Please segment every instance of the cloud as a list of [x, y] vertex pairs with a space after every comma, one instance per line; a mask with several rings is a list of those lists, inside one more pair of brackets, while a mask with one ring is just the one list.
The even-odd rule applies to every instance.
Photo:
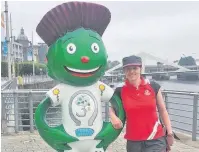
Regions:
[[[199, 54], [195, 53], [199, 51], [198, 41], [199, 43], [199, 11], [191, 10], [187, 12], [182, 12], [170, 15], [146, 16], [143, 19], [135, 18], [136, 19], [130, 18], [122, 21], [117, 24], [111, 25], [108, 29], [106, 35], [104, 39], [107, 43], [108, 48], [113, 50], [109, 50], [110, 56], [116, 56], [115, 53], [119, 53], [119, 58], [132, 54], [136, 54], [141, 51], [144, 51], [158, 56], [163, 58], [167, 58], [173, 60], [177, 59], [184, 53], [191, 56], [193, 52], [195, 56], [199, 57]], [[119, 52], [122, 52], [121, 55]]]
[[[121, 60], [122, 57], [138, 53], [142, 51], [173, 61], [174, 60], [179, 59], [182, 54], [191, 55], [194, 53], [195, 57], [199, 58], [199, 44], [198, 46], [199, 38], [199, 2], [163, 2], [154, 1], [154, 2], [135, 1], [129, 2], [106, 2], [97, 2], [109, 8], [112, 15], [112, 19], [103, 36], [104, 43], [108, 51], [109, 57], [112, 60]], [[27, 1], [21, 2], [9, 2], [9, 9], [12, 13], [13, 26], [14, 30], [14, 35], [18, 35], [21, 27], [24, 27], [26, 35], [31, 39], [31, 34], [34, 30], [34, 43], [41, 42], [41, 38], [36, 34], [35, 30], [37, 25], [45, 13], [57, 5], [58, 5], [64, 2], [31, 2]]]

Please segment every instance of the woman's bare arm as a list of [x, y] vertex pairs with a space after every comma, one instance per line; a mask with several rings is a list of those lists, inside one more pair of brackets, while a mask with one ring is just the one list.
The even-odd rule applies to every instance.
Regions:
[[121, 120], [117, 117], [113, 108], [111, 106], [109, 109], [110, 120], [112, 124], [115, 129], [119, 129], [123, 127], [123, 124]]
[[172, 134], [172, 131], [171, 122], [167, 111], [166, 108], [163, 98], [161, 91], [160, 89], [157, 95], [157, 99], [158, 109], [163, 122], [167, 130], [168, 134]]

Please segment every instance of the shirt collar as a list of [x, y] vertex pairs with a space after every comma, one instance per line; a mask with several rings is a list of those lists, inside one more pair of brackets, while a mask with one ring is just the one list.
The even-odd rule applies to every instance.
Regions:
[[[149, 82], [149, 80], [142, 77], [141, 78], [141, 82], [139, 86], [138, 87], [147, 85]], [[131, 84], [130, 83], [126, 78], [125, 82], [126, 86], [136, 88], [136, 87]]]

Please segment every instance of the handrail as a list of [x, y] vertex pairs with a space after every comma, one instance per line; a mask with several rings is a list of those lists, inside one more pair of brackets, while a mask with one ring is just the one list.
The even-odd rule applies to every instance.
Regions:
[[[48, 91], [50, 89], [22, 89], [16, 90], [10, 89], [12, 90], [3, 90], [3, 93], [14, 93], [12, 92], [19, 93], [27, 93], [31, 92], [36, 93], [44, 93]], [[194, 95], [192, 96], [196, 95], [199, 95], [199, 92], [182, 91], [178, 90], [168, 90], [164, 89], [166, 90], [162, 90], [162, 93], [176, 94], [187, 95]]]
[[193, 95], [194, 96], [195, 95], [199, 95], [199, 92], [194, 92], [184, 91], [170, 90], [162, 90], [163, 93], [175, 94], [186, 95]]
[[45, 93], [49, 90], [47, 89], [40, 89], [42, 90], [37, 89], [33, 90], [35, 89], [21, 89], [17, 90], [5, 90], [1, 92], [4, 93]]
[[[2, 90], [1, 95], [2, 102], [4, 106], [2, 106], [5, 113], [6, 113], [6, 117], [11, 117], [5, 120], [13, 123], [14, 122], [13, 126], [16, 132], [18, 132], [20, 128], [29, 128], [32, 133], [34, 124], [32, 123], [34, 118], [33, 117], [34, 111], [37, 106], [41, 101], [49, 90], [47, 89], [20, 89], [18, 90]], [[197, 123], [199, 111], [199, 92], [195, 92], [175, 90], [162, 90], [163, 95], [167, 109], [170, 114], [172, 123], [174, 124], [172, 128], [182, 131], [186, 130], [185, 129], [192, 133], [192, 139], [194, 142], [199, 134], [199, 127]], [[55, 113], [55, 118], [48, 116], [49, 124], [56, 125], [60, 118], [60, 113], [57, 113], [60, 111], [60, 107], [49, 108], [51, 109], [50, 113]], [[191, 126], [186, 126], [186, 123], [193, 125]], [[26, 123], [21, 124], [23, 120]], [[27, 126], [27, 122], [32, 122], [30, 123]], [[188, 106], [185, 104], [191, 104]], [[31, 108], [30, 105], [34, 105]], [[10, 124], [7, 126], [12, 126]], [[106, 114], [106, 109], [105, 112]]]
[[10, 80], [8, 81], [4, 84], [1, 86], [1, 91], [5, 90], [9, 85], [10, 87], [10, 84], [14, 81]]

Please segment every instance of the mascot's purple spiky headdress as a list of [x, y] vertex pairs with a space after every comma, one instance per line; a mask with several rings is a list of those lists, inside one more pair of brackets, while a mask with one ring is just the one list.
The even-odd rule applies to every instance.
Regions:
[[53, 43], [60, 37], [65, 35], [66, 33], [82, 27], [86, 29], [90, 29], [97, 32], [100, 36], [102, 36], [109, 23], [111, 19], [111, 14], [109, 10], [105, 7], [101, 5], [92, 3], [84, 2], [68, 2], [57, 6], [46, 13], [38, 25], [36, 29], [37, 32], [39, 36], [43, 39], [45, 43], [49, 46]]

